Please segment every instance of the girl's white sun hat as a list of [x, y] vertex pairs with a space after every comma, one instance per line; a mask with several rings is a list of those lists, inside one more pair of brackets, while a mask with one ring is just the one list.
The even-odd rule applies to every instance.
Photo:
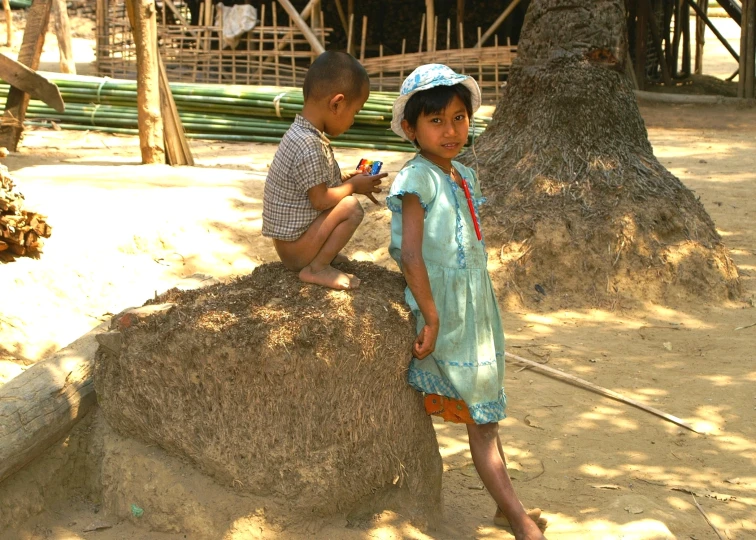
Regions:
[[417, 92], [440, 86], [452, 86], [461, 83], [470, 90], [472, 101], [473, 114], [478, 110], [481, 104], [481, 93], [478, 85], [472, 77], [456, 73], [450, 68], [442, 64], [427, 64], [418, 67], [406, 78], [401, 87], [399, 97], [394, 101], [391, 125], [392, 131], [405, 140], [409, 140], [401, 127], [401, 123], [404, 117], [404, 110], [407, 102], [411, 96]]

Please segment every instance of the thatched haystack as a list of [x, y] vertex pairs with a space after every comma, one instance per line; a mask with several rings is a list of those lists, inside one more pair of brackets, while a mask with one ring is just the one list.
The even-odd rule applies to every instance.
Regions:
[[350, 263], [343, 268], [359, 275], [363, 283], [358, 291], [340, 292], [302, 283], [280, 264], [264, 265], [232, 283], [183, 292], [174, 288], [134, 313], [114, 317], [114, 329], [103, 337], [96, 359], [95, 388], [106, 419], [119, 433], [145, 441], [188, 459], [222, 483], [253, 494], [281, 499], [300, 516], [377, 511], [390, 507], [423, 522], [440, 512], [442, 467], [432, 423], [423, 410], [421, 397], [405, 383], [415, 325], [404, 302], [402, 275], [368, 263]]
[[577, 0], [566, 5], [558, 0], [533, 0], [527, 13], [516, 60], [491, 123], [476, 144], [476, 156], [471, 152], [464, 156], [465, 163], [478, 166], [488, 204], [482, 217], [487, 226], [488, 245], [495, 250], [502, 267], [495, 271], [507, 285], [506, 295], [510, 301], [552, 309], [574, 306], [618, 307], [624, 301], [674, 302], [681, 297], [714, 300], [736, 299], [741, 291], [737, 274], [713, 222], [696, 196], [662, 165], [654, 155], [627, 73], [628, 47], [624, 3], [620, 0]]

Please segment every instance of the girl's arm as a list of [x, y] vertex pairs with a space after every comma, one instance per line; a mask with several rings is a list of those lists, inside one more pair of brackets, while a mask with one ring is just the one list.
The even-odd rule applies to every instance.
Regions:
[[434, 351], [439, 329], [439, 319], [435, 303], [432, 294], [426, 266], [422, 254], [422, 248], [425, 212], [417, 195], [405, 194], [402, 199], [402, 228], [401, 267], [408, 285], [419, 307], [425, 321], [425, 325], [421, 330], [413, 346], [413, 355], [420, 360]]

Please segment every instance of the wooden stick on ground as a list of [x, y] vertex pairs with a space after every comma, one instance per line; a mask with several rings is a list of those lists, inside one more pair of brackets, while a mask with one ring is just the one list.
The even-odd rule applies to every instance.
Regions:
[[13, 46], [13, 22], [12, 11], [10, 5], [9, 0], [2, 0], [5, 15], [7, 35], [6, 44], [9, 48]]
[[726, 540], [724, 536], [720, 533], [716, 526], [713, 524], [708, 516], [696, 499], [694, 495], [692, 495], [693, 500], [695, 505], [706, 521], [713, 530], [719, 539], [720, 540]]
[[52, 10], [53, 24], [59, 46], [60, 56], [60, 68], [62, 73], [72, 74], [76, 74], [76, 70], [72, 46], [71, 33], [66, 0], [52, 0]]
[[624, 396], [616, 392], [607, 389], [575, 376], [518, 356], [510, 353], [505, 353], [505, 356], [529, 366], [538, 371], [555, 378], [575, 385], [616, 400], [633, 406], [669, 421], [696, 433], [700, 433], [689, 424], [679, 418], [644, 404], [636, 400]]

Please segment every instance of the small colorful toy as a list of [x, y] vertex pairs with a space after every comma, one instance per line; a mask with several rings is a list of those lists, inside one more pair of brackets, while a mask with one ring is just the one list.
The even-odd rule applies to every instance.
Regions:
[[367, 175], [375, 175], [379, 173], [381, 169], [382, 165], [382, 161], [374, 161], [362, 158], [356, 168], [356, 169]]

